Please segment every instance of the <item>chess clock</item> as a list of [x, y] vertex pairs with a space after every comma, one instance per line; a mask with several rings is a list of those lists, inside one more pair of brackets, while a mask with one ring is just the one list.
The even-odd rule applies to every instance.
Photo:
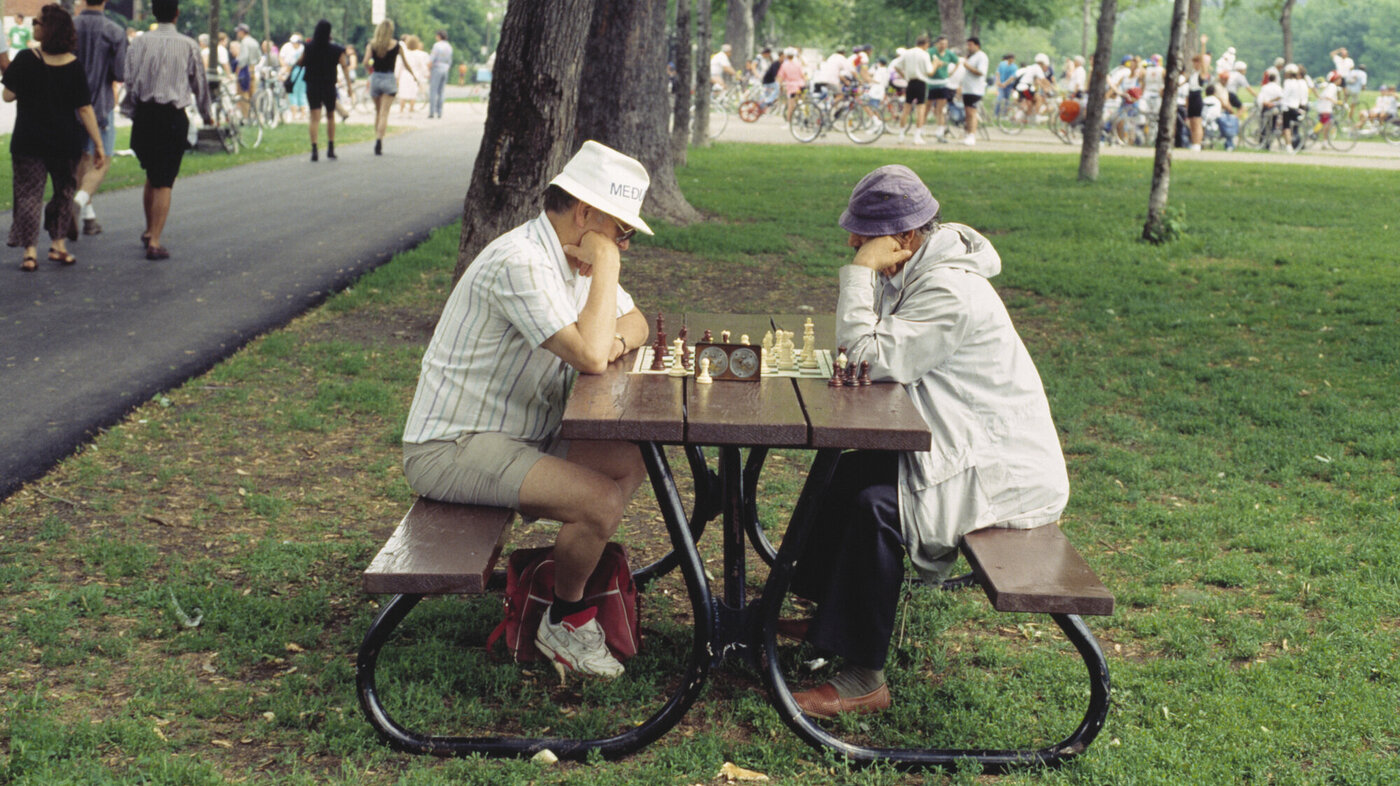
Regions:
[[696, 348], [695, 366], [698, 370], [700, 359], [709, 359], [709, 373], [713, 379], [757, 381], [761, 378], [761, 346], [749, 344], [699, 343]]

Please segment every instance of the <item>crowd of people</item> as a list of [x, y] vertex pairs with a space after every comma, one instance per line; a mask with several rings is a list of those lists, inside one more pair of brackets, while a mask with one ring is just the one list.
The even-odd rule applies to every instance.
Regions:
[[[789, 122], [800, 93], [809, 89], [817, 96], [841, 89], [859, 91], [874, 105], [896, 95], [904, 104], [898, 122], [901, 143], [910, 127], [914, 144], [925, 144], [924, 131], [931, 107], [935, 137], [947, 142], [951, 115], [964, 126], [963, 144], [975, 145], [983, 97], [993, 90], [999, 107], [1011, 107], [1032, 120], [1043, 116], [1052, 97], [1069, 101], [1078, 109], [1087, 98], [1090, 69], [1083, 56], [1066, 57], [1058, 72], [1045, 52], [1021, 63], [1016, 53], [1005, 53], [993, 68], [978, 36], [969, 36], [957, 50], [945, 36], [920, 35], [912, 48], [898, 48], [892, 58], [875, 57], [872, 46], [838, 47], [826, 58], [805, 59], [801, 49], [765, 47], [741, 68], [731, 62], [732, 48], [727, 43], [710, 58], [710, 80], [715, 91], [746, 81], [761, 86], [765, 106], [786, 98], [784, 120]], [[1251, 107], [1272, 112], [1289, 150], [1307, 108], [1312, 105], [1319, 125], [1331, 122], [1334, 109], [1349, 97], [1359, 96], [1369, 83], [1365, 65], [1355, 63], [1343, 46], [1330, 53], [1334, 68], [1314, 81], [1303, 66], [1277, 58], [1256, 83], [1251, 81], [1247, 63], [1236, 58], [1233, 46], [1217, 58], [1207, 49], [1208, 38], [1202, 36], [1200, 49], [1179, 77], [1177, 97], [1181, 145], [1198, 151], [1208, 136], [1221, 138], [1227, 151], [1235, 147], [1243, 115]], [[1144, 138], [1143, 130], [1160, 109], [1167, 73], [1162, 55], [1139, 56], [1128, 53], [1108, 72], [1103, 134], [1110, 142]], [[1394, 86], [1381, 85], [1381, 95], [1366, 116], [1383, 122], [1396, 119]]]
[[[0, 42], [4, 101], [16, 103], [16, 119], [10, 142], [14, 194], [9, 246], [23, 249], [21, 271], [38, 270], [40, 231], [49, 234], [48, 260], [70, 266], [77, 261], [66, 245], [80, 236], [102, 233], [93, 200], [108, 170], [115, 147], [116, 111], [132, 119], [131, 147], [146, 175], [142, 202], [146, 221], [141, 240], [146, 258], [159, 261], [171, 255], [161, 238], [170, 207], [172, 190], [189, 140], [189, 109], [195, 110], [206, 125], [212, 125], [211, 82], [230, 76], [239, 108], [248, 113], [259, 80], [285, 80], [293, 117], [309, 117], [310, 159], [319, 161], [319, 127], [323, 112], [326, 122], [326, 158], [335, 159], [335, 119], [348, 117], [347, 98], [355, 88], [359, 60], [355, 48], [333, 42], [331, 23], [319, 20], [309, 41], [294, 32], [281, 47], [254, 37], [246, 24], [236, 26], [233, 39], [221, 33], [215, 45], [213, 74], [210, 69], [209, 35], [194, 39], [177, 32], [178, 0], [151, 0], [150, 11], [155, 23], [145, 32], [122, 27], [106, 15], [106, 0], [81, 0], [76, 16], [57, 4], [45, 5], [32, 21], [16, 14]], [[423, 86], [428, 90], [428, 118], [442, 117], [444, 89], [455, 57], [445, 31], [438, 31], [431, 52], [412, 34], [396, 40], [393, 21], [382, 20], [365, 50], [369, 94], [375, 105], [375, 155], [381, 155], [388, 117], [396, 98], [411, 113]], [[53, 189], [47, 204], [43, 197], [50, 181]]]

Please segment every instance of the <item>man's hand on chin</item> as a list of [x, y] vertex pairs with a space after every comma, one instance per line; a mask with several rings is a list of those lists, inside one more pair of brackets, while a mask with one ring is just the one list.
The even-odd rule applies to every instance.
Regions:
[[858, 248], [852, 264], [868, 268], [880, 273], [892, 275], [898, 272], [899, 267], [913, 255], [912, 251], [903, 248], [897, 239], [890, 236], [869, 238]]

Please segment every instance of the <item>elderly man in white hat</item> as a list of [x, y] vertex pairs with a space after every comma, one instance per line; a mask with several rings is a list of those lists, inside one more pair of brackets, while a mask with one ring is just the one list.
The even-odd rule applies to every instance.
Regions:
[[594, 608], [582, 602], [584, 586], [646, 473], [638, 447], [627, 442], [564, 442], [557, 434], [567, 398], [578, 373], [601, 373], [610, 362], [644, 342], [648, 335], [647, 322], [618, 282], [621, 254], [636, 231], [653, 234], [639, 214], [650, 178], [640, 162], [590, 139], [543, 192], [543, 212], [495, 240], [476, 257], [450, 295], [424, 358], [403, 436], [405, 477], [413, 491], [432, 499], [512, 508], [526, 515], [562, 522], [555, 543], [555, 600], [538, 630], [536, 645], [549, 659], [578, 672], [612, 678], [624, 669], [608, 651]]

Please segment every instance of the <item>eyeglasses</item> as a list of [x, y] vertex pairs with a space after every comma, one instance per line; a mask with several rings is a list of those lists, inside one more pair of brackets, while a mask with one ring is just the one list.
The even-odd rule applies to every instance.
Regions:
[[620, 233], [614, 238], [615, 242], [619, 245], [630, 240], [637, 232], [636, 228], [627, 227], [626, 225], [614, 218], [612, 218]]

